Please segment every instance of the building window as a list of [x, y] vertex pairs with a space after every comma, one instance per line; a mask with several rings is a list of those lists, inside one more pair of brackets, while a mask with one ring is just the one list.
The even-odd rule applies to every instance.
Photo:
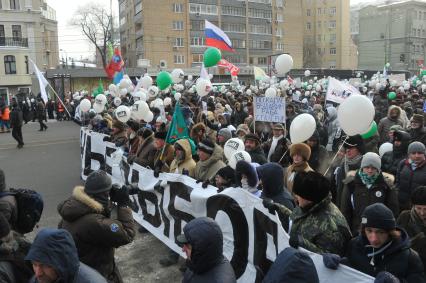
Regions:
[[317, 15], [321, 15], [322, 9], [321, 8], [317, 8]]
[[317, 54], [320, 55], [322, 54], [321, 48], [317, 48]]
[[250, 24], [250, 33], [257, 34], [271, 34], [271, 25], [258, 25]]
[[276, 7], [282, 8], [284, 4], [283, 5], [284, 0], [276, 0]]
[[275, 15], [277, 16], [277, 21], [279, 22], [283, 22], [284, 20], [283, 16], [284, 15], [280, 14]]
[[330, 20], [329, 23], [329, 25], [328, 25], [330, 29], [335, 29], [336, 27], [336, 21], [334, 20]]
[[245, 40], [237, 39], [231, 39], [232, 44], [233, 48], [246, 48], [246, 42]]
[[259, 9], [249, 8], [248, 13], [249, 17], [256, 18], [268, 19], [272, 19], [272, 11], [270, 10], [265, 10]]
[[203, 54], [193, 54], [192, 57], [192, 62], [195, 63], [202, 63], [203, 61]]
[[235, 55], [237, 56], [229, 56], [225, 57], [226, 60], [232, 63], [236, 64], [241, 63], [245, 63], [246, 61], [245, 56], [241, 56]]
[[10, 0], [10, 9], [15, 10], [19, 10], [20, 8], [19, 4], [19, 0]]
[[243, 33], [246, 32], [246, 28], [245, 24], [229, 23], [223, 23], [222, 25], [222, 29], [226, 32], [239, 32]]
[[178, 37], [180, 38], [175, 38], [175, 40], [174, 47], [183, 47], [184, 45], [184, 38], [182, 38]]
[[25, 66], [26, 74], [29, 74], [29, 63], [28, 56], [25, 56]]
[[417, 36], [420, 37], [420, 29], [417, 29]]
[[184, 29], [184, 25], [183, 21], [173, 21], [173, 30], [182, 30]]
[[19, 25], [12, 25], [12, 35], [14, 40], [20, 40], [22, 37], [21, 26]]
[[245, 16], [245, 9], [240, 7], [228, 6], [223, 6], [222, 9], [222, 15], [240, 16]]
[[322, 23], [323, 22], [319, 21], [317, 22], [317, 26], [320, 30], [321, 29]]
[[183, 13], [183, 4], [181, 3], [174, 3], [172, 7], [173, 7], [173, 12], [178, 13]]
[[306, 10], [306, 15], [309, 16], [311, 16], [311, 10], [309, 9]]
[[336, 55], [336, 48], [330, 48], [329, 54], [332, 55]]
[[5, 34], [4, 25], [0, 25], [0, 46], [1, 46], [3, 42], [3, 46], [5, 42], [3, 41], [5, 41], [4, 36], [5, 38]]
[[334, 15], [332, 16], [336, 15], [336, 7], [331, 7], [330, 10], [330, 15]]
[[142, 12], [142, 3], [141, 1], [138, 3], [136, 3], [134, 8], [135, 10], [135, 15], [140, 14], [138, 13]]
[[191, 40], [190, 45], [193, 46], [205, 46], [205, 38], [201, 37], [192, 37]]
[[330, 61], [329, 64], [329, 68], [332, 69], [336, 69], [336, 61]]
[[185, 59], [184, 55], [174, 55], [174, 64], [185, 64]]
[[336, 34], [330, 34], [330, 43], [334, 43], [332, 44], [336, 43]]
[[258, 57], [258, 64], [261, 65], [266, 65], [267, 63], [267, 57]]
[[272, 47], [272, 43], [271, 41], [255, 40], [250, 40], [249, 43], [249, 47], [252, 49], [271, 49]]
[[323, 35], [319, 34], [317, 36], [317, 41], [321, 42], [322, 36]]
[[208, 5], [202, 4], [190, 3], [190, 13], [193, 14], [203, 14], [212, 15], [216, 15], [218, 14], [218, 10], [216, 5]]
[[285, 50], [284, 49], [284, 44], [281, 42], [277, 42], [276, 45], [276, 50], [281, 51]]
[[306, 24], [306, 29], [309, 30], [311, 29], [311, 24], [312, 23], [308, 22]]
[[5, 73], [8, 74], [16, 74], [16, 63], [15, 56], [11, 55], [6, 55], [5, 57], [4, 55]]
[[416, 30], [414, 27], [412, 30], [412, 35], [415, 36], [416, 36]]
[[283, 32], [281, 28], [277, 28], [275, 34], [276, 36], [281, 37], [283, 36]]
[[423, 12], [423, 20], [426, 20], [426, 12]]
[[423, 28], [422, 31], [422, 37], [426, 37], [426, 32]]

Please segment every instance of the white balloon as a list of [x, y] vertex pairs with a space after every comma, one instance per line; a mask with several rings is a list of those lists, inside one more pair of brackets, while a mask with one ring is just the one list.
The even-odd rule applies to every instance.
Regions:
[[163, 104], [163, 100], [160, 98], [156, 98], [155, 100], [151, 102], [151, 105], [150, 103], [151, 108], [161, 108], [161, 106], [165, 105]]
[[151, 98], [155, 98], [158, 94], [159, 90], [158, 87], [154, 86], [150, 86], [152, 87], [149, 87], [148, 92], [148, 96]]
[[104, 105], [107, 103], [107, 99], [105, 95], [103, 94], [98, 94], [95, 99], [95, 104], [99, 104]]
[[193, 76], [192, 75], [188, 75], [188, 80], [191, 81], [193, 80]]
[[379, 150], [379, 154], [381, 158], [382, 158], [385, 153], [391, 151], [393, 151], [393, 144], [389, 142], [385, 142], [387, 143], [383, 143], [380, 147]]
[[312, 85], [308, 85], [307, 88], [308, 90], [312, 90]]
[[277, 90], [276, 89], [271, 87], [272, 88], [268, 88], [265, 93], [265, 97], [276, 97], [277, 93]]
[[247, 95], [250, 96], [252, 95], [252, 93], [251, 89], [248, 89], [246, 92]]
[[131, 115], [131, 111], [130, 108], [124, 105], [121, 105], [116, 109], [115, 114], [116, 118], [121, 122], [125, 123], [129, 120]]
[[228, 165], [233, 169], [234, 169], [235, 171], [237, 162], [243, 160], [249, 163], [251, 163], [251, 157], [249, 153], [245, 151], [240, 151], [233, 153], [230, 158]]
[[104, 111], [105, 107], [103, 104], [95, 103], [93, 105], [93, 110], [97, 113], [102, 113]]
[[120, 89], [127, 88], [130, 86], [129, 82], [130, 81], [125, 78], [123, 78], [122, 80], [121, 78], [119, 85]]
[[146, 90], [147, 90], [152, 86], [153, 82], [152, 78], [149, 76], [146, 75], [140, 79], [142, 80], [141, 83], [142, 87]]
[[210, 80], [213, 79], [213, 74], [209, 74], [209, 78]]
[[120, 90], [120, 95], [122, 96], [126, 96], [128, 92], [127, 88], [123, 88], [121, 89]]
[[168, 106], [171, 105], [172, 101], [170, 97], [166, 97], [163, 102], [164, 106]]
[[305, 77], [309, 77], [311, 75], [311, 71], [310, 70], [306, 70], [304, 73]]
[[316, 88], [316, 90], [317, 92], [321, 92], [321, 85], [317, 85]]
[[91, 106], [91, 102], [87, 99], [83, 99], [82, 101], [81, 99], [80, 106], [80, 110], [83, 112], [88, 112], [90, 110]]
[[116, 92], [117, 88], [118, 87], [114, 84], [110, 84], [108, 88], [111, 93], [112, 93]]
[[180, 83], [184, 78], [184, 71], [181, 69], [174, 69], [171, 73], [172, 79], [175, 84]]
[[295, 117], [290, 126], [290, 137], [291, 141], [293, 144], [297, 143], [301, 143], [307, 140], [314, 134], [316, 127], [316, 123], [314, 117], [309, 114], [305, 113], [299, 115]]
[[132, 110], [131, 108], [132, 114], [137, 120], [139, 120], [143, 119], [144, 115], [148, 112], [150, 111], [149, 108], [148, 104], [144, 101], [141, 100], [137, 101], [132, 105]]
[[119, 97], [115, 97], [113, 101], [113, 102], [116, 107], [120, 106], [122, 102], [120, 98]]
[[136, 101], [140, 100], [145, 101], [147, 100], [147, 95], [145, 90], [144, 89], [140, 89], [140, 90], [134, 93], [133, 92], [133, 97], [134, 101]]
[[374, 117], [375, 113], [375, 109], [373, 104], [370, 99], [365, 96], [361, 95], [352, 95], [343, 102], [338, 109], [338, 120], [341, 127], [347, 135], [351, 136], [364, 133], [368, 131], [370, 127]]
[[275, 68], [277, 71], [279, 75], [284, 75], [288, 72], [293, 68], [293, 59], [290, 55], [286, 54], [281, 54], [283, 55], [278, 56], [275, 62]]
[[196, 90], [199, 96], [202, 97], [206, 96], [212, 89], [212, 85], [210, 81], [205, 79], [199, 79], [196, 85]]
[[235, 152], [244, 151], [245, 148], [244, 143], [241, 139], [237, 138], [231, 138], [225, 143], [224, 148], [224, 154], [228, 161], [229, 160]]
[[182, 95], [180, 94], [182, 93], [176, 92], [174, 95], [174, 99], [177, 101], [179, 101]]
[[143, 119], [145, 122], [150, 123], [153, 119], [154, 115], [153, 112], [149, 111], [144, 115]]

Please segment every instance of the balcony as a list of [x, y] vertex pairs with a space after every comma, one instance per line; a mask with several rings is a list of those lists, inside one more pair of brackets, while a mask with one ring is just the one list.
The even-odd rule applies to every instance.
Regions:
[[28, 40], [27, 38], [23, 38], [5, 37], [0, 37], [0, 47], [28, 47]]

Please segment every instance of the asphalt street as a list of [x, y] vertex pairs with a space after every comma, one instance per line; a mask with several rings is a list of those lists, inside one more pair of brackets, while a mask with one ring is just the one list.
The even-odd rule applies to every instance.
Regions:
[[[18, 150], [16, 141], [12, 138], [11, 133], [0, 133], [0, 168], [5, 171], [7, 187], [18, 188], [28, 188], [38, 191], [44, 197], [44, 211], [38, 228], [26, 236], [30, 239], [43, 227], [57, 227], [60, 218], [56, 210], [58, 203], [70, 196], [74, 187], [84, 183], [80, 177], [80, 159], [79, 136], [80, 127], [73, 122], [67, 121], [60, 122], [54, 121], [48, 121], [48, 131], [38, 132], [39, 124], [31, 122], [23, 126], [23, 135], [25, 146]], [[116, 250], [116, 259], [125, 283], [141, 282], [180, 282], [182, 277], [177, 265], [162, 269], [158, 262], [161, 257], [167, 255], [168, 251], [164, 245], [149, 233], [143, 234], [137, 233], [134, 241], [130, 244]]]

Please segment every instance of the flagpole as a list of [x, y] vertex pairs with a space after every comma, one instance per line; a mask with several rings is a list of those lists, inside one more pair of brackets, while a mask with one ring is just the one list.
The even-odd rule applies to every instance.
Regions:
[[65, 105], [59, 96], [50, 84], [48, 84], [48, 85], [53, 92], [59, 100], [64, 107], [65, 111], [67, 112], [71, 119], [73, 118], [67, 109]]

